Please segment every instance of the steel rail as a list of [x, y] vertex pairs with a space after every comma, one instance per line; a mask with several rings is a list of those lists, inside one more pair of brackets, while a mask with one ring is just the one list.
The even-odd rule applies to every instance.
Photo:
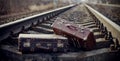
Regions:
[[67, 10], [75, 6], [75, 4], [73, 4], [63, 7], [59, 8], [49, 11], [48, 11], [38, 14], [24, 18], [11, 22], [1, 25], [0, 26], [0, 42], [5, 39], [12, 35], [13, 34], [19, 33], [20, 32], [24, 29], [27, 29], [33, 25], [35, 25], [41, 22], [49, 19]]
[[120, 26], [113, 22], [111, 21], [113, 20], [111, 20], [105, 16], [103, 15], [99, 12], [94, 9], [88, 5], [86, 4], [84, 4], [93, 15], [102, 23], [103, 23], [103, 25], [107, 27], [108, 30], [112, 33], [113, 37], [117, 38], [119, 41], [119, 45], [120, 43]]

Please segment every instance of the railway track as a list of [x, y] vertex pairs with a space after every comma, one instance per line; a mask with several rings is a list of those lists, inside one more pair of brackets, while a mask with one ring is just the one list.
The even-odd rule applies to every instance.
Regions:
[[[87, 4], [90, 6], [101, 13], [105, 16], [110, 19], [117, 24], [120, 25], [119, 18], [120, 20], [119, 16], [120, 18], [120, 15], [117, 13], [120, 13], [120, 9], [119, 11], [120, 7], [119, 5], [109, 4]], [[100, 8], [97, 8], [98, 7]], [[108, 11], [108, 9], [109, 9], [109, 10]]]
[[[51, 11], [41, 14], [33, 16], [30, 16], [34, 18], [28, 18], [22, 19], [18, 21], [14, 22], [16, 23], [11, 23], [0, 26], [0, 31], [3, 33], [0, 33], [0, 35], [2, 38], [0, 39], [1, 43], [1, 49], [0, 47], [2, 53], [0, 53], [2, 56], [1, 60], [4, 61], [17, 61], [15, 60], [20, 61], [90, 61], [105, 61], [117, 59], [114, 57], [119, 57], [109, 49], [110, 45], [110, 44], [114, 44], [113, 41], [114, 39], [117, 40], [117, 39], [112, 36], [111, 32], [108, 31], [104, 25], [103, 26], [100, 20], [96, 17], [95, 16], [91, 11], [89, 7], [89, 6], [82, 4], [76, 6], [72, 5], [65, 7], [61, 8]], [[95, 50], [89, 51], [84, 51], [75, 49], [70, 47], [70, 51], [66, 53], [47, 53], [29, 54], [22, 54], [22, 53], [18, 51], [17, 46], [17, 38], [20, 33], [31, 34], [54, 34], [54, 33], [51, 26], [53, 22], [54, 22], [56, 18], [58, 18], [59, 17], [75, 23], [78, 25], [84, 25], [82, 26], [90, 28], [91, 31], [93, 31], [95, 39], [96, 39], [96, 45], [94, 49]], [[113, 57], [111, 58], [109, 60], [109, 57]], [[29, 20], [30, 21], [25, 21], [25, 20]], [[115, 50], [116, 52], [118, 51], [116, 50]], [[99, 58], [101, 59], [96, 59]], [[104, 22], [103, 24], [105, 24]], [[107, 31], [107, 35], [106, 33]], [[113, 39], [111, 39], [112, 37]], [[68, 11], [65, 11], [66, 10]], [[64, 11], [66, 12], [63, 12]], [[39, 17], [41, 18], [38, 18]], [[32, 22], [33, 21], [35, 22]], [[5, 32], [7, 33], [4, 33]]]

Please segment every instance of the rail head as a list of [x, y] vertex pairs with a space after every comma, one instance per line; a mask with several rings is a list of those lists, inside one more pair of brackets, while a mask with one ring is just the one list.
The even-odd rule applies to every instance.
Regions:
[[96, 17], [100, 22], [104, 24], [104, 26], [106, 26], [108, 30], [112, 33], [113, 37], [117, 38], [119, 41], [119, 45], [120, 43], [120, 26], [113, 22], [111, 21], [113, 20], [111, 20], [102, 14], [91, 7], [89, 5], [85, 4], [84, 4], [93, 15], [96, 16]]

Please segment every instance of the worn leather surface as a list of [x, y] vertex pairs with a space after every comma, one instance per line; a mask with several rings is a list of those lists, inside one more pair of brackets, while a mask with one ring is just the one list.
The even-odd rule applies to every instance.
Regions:
[[74, 42], [73, 41], [74, 45], [74, 47], [76, 43], [77, 47], [81, 47], [79, 46], [77, 45], [80, 45], [86, 49], [89, 50], [89, 49], [93, 49], [93, 48], [95, 45], [95, 39], [93, 34], [91, 30], [90, 32], [90, 29], [82, 26], [81, 25], [77, 25], [72, 22], [59, 18], [56, 19], [56, 20], [52, 25], [54, 32], [57, 34], [69, 37], [69, 38], [73, 38]]

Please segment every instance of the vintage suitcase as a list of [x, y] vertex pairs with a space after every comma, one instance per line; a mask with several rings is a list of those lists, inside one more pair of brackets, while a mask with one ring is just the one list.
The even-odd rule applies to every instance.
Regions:
[[55, 19], [57, 20], [52, 24], [53, 29], [55, 33], [55, 34], [62, 35], [68, 37], [69, 41], [69, 44], [75, 46], [73, 47], [82, 48], [86, 50], [90, 50], [93, 49], [96, 43], [95, 40], [94, 36], [92, 32], [92, 30], [91, 32], [89, 28], [82, 27], [84, 26], [77, 25], [73, 23], [60, 18]]
[[20, 34], [19, 37], [18, 41], [19, 40], [18, 42], [19, 50], [20, 51], [23, 53], [27, 53], [38, 52], [67, 52], [68, 46], [67, 48], [68, 44], [68, 41], [66, 37], [61, 36], [53, 34]]

